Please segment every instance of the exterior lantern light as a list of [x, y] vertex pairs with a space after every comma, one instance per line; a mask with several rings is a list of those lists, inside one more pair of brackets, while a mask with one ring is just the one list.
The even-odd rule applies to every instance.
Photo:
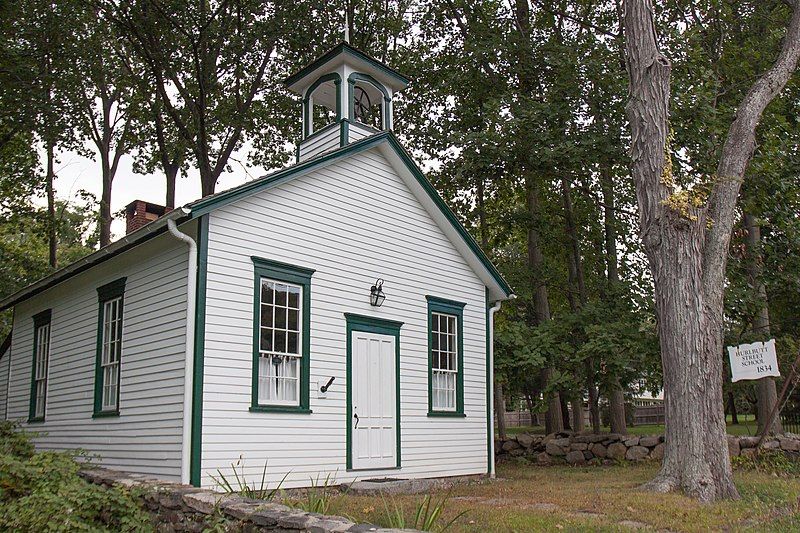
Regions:
[[382, 305], [386, 297], [382, 290], [382, 286], [385, 280], [378, 278], [370, 290], [370, 303], [372, 306], [379, 307]]

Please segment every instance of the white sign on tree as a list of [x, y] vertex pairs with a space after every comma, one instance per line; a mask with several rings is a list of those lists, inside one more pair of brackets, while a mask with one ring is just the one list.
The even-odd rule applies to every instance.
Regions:
[[770, 376], [776, 377], [780, 375], [778, 368], [775, 344], [775, 339], [764, 342], [757, 342], [750, 344], [743, 344], [735, 347], [731, 346], [728, 347], [733, 382], [744, 380], [755, 380]]

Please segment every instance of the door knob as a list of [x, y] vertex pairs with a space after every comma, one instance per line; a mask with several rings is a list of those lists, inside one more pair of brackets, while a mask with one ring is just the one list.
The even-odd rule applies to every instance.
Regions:
[[359, 420], [359, 418], [357, 414], [354, 414], [355, 421], [355, 429], [357, 429]]

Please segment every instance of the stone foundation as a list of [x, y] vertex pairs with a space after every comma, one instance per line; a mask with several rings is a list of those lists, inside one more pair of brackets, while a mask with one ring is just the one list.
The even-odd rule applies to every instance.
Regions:
[[[555, 463], [584, 464], [590, 463], [604, 464], [622, 461], [662, 460], [664, 453], [664, 436], [637, 436], [613, 434], [574, 434], [567, 431], [544, 436], [538, 435], [522, 434], [510, 437], [503, 441], [495, 440], [495, 450], [498, 460], [514, 457], [525, 457], [533, 459], [539, 464], [546, 465]], [[780, 450], [788, 454], [796, 455], [800, 454], [800, 436], [788, 434], [784, 436], [766, 438], [761, 447], [766, 450]], [[754, 454], [757, 437], [744, 437], [728, 436], [728, 448], [731, 456]]]
[[370, 524], [357, 524], [343, 517], [304, 512], [278, 503], [241, 497], [159, 480], [141, 475], [121, 472], [100, 468], [92, 468], [81, 471], [80, 476], [90, 482], [104, 486], [119, 486], [134, 489], [143, 506], [151, 514], [155, 531], [168, 533], [180, 531], [201, 532], [213, 524], [222, 526], [225, 531], [240, 532], [280, 531], [285, 532], [300, 531], [318, 533], [408, 532], [417, 530], [400, 530], [383, 528]]

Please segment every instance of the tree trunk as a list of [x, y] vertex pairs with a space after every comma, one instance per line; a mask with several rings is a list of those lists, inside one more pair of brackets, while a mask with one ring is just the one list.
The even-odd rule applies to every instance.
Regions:
[[[564, 177], [562, 177], [561, 184], [565, 218], [565, 235], [567, 239], [567, 259], [569, 283], [567, 297], [572, 312], [576, 313], [587, 303], [588, 297], [585, 283], [583, 263], [575, 219], [570, 185]], [[576, 432], [585, 430], [584, 425], [582, 391], [577, 391], [580, 399], [572, 400], [573, 412], [573, 420], [572, 427]], [[585, 377], [587, 389], [591, 398], [591, 391], [596, 389], [593, 370], [594, 366], [593, 358], [589, 357], [586, 363], [586, 370]], [[575, 411], [576, 401], [579, 406], [579, 410]], [[579, 374], [576, 380], [580, 381]]]
[[630, 83], [627, 113], [631, 130], [632, 173], [636, 186], [641, 235], [653, 278], [665, 391], [666, 435], [665, 455], [660, 473], [644, 487], [661, 493], [680, 488], [689, 495], [708, 502], [721, 498], [738, 496], [733, 482], [725, 438], [721, 393], [721, 350], [717, 350], [721, 329], [707, 313], [703, 292], [702, 246], [705, 239], [706, 219], [687, 205], [685, 213], [666, 207], [673, 191], [672, 178], [667, 162], [668, 104], [670, 97], [670, 62], [658, 50], [651, 0], [627, 0], [625, 4], [625, 39]]
[[560, 405], [562, 416], [562, 423], [564, 430], [572, 430], [570, 419], [569, 404], [564, 394], [559, 394]]
[[101, 248], [111, 243], [111, 225], [112, 221], [111, 208], [111, 196], [113, 176], [105, 156], [101, 155], [101, 159], [103, 159], [102, 168], [102, 186], [101, 197], [99, 207], [99, 239]]
[[739, 424], [737, 408], [736, 409], [735, 396], [733, 391], [728, 391], [728, 411], [731, 417], [731, 425], [737, 425]]
[[[749, 213], [744, 213], [744, 224], [747, 230], [746, 246], [747, 250], [747, 269], [750, 284], [754, 291], [757, 302], [757, 310], [752, 322], [753, 331], [759, 340], [765, 341], [769, 339], [771, 335], [768, 303], [766, 289], [762, 275], [763, 260], [761, 250], [761, 236], [760, 227], [755, 216]], [[777, 393], [774, 379], [770, 376], [757, 380], [757, 410], [758, 432], [761, 433], [777, 401]], [[776, 416], [770, 428], [768, 433], [779, 434], [783, 432], [780, 417]]]
[[[599, 404], [599, 394], [596, 386], [591, 386], [588, 391], [588, 398], [590, 418], [592, 432], [597, 434], [601, 432], [601, 426]], [[586, 372], [593, 373], [593, 369], [589, 368]]]
[[[616, 228], [617, 228], [613, 180], [609, 166], [604, 164], [601, 173], [601, 184], [603, 200], [604, 215], [605, 253], [609, 293], [612, 299], [616, 297], [619, 283], [618, 261], [616, 237]], [[618, 376], [610, 376], [609, 381], [611, 385], [608, 398], [610, 407], [611, 431], [615, 433], [627, 434], [624, 399], [624, 393]]]
[[[526, 189], [528, 213], [531, 219], [527, 234], [528, 256], [528, 264], [534, 285], [534, 313], [532, 325], [540, 325], [551, 319], [547, 286], [543, 278], [542, 269], [544, 261], [544, 257], [540, 247], [540, 238], [538, 224], [541, 220], [537, 191], [532, 175], [526, 178]], [[558, 392], [551, 392], [547, 398], [548, 409], [546, 417], [547, 434], [564, 430], [561, 404]], [[547, 367], [541, 373], [542, 389], [545, 390], [554, 372], [553, 367]]]
[[739, 496], [733, 481], [727, 446], [722, 394], [723, 312], [724, 283], [728, 251], [740, 187], [755, 146], [755, 131], [765, 108], [781, 91], [796, 68], [800, 52], [800, 9], [794, 9], [782, 48], [774, 64], [750, 88], [738, 108], [725, 140], [707, 204], [693, 201], [676, 189], [668, 158], [668, 104], [670, 97], [670, 62], [658, 49], [652, 0], [627, 0], [624, 5], [624, 28], [626, 57], [630, 81], [627, 111], [631, 132], [632, 173], [636, 189], [641, 237], [653, 277], [665, 389], [666, 439], [665, 455], [659, 475], [645, 487], [661, 492], [679, 489], [705, 502]]
[[[521, 165], [524, 173], [527, 201], [528, 214], [530, 218], [527, 237], [528, 251], [528, 264], [534, 286], [534, 316], [529, 317], [529, 322], [534, 326], [549, 321], [551, 317], [546, 283], [543, 278], [542, 269], [544, 259], [539, 241], [540, 237], [538, 225], [542, 220], [538, 204], [536, 177], [526, 158], [529, 158], [528, 148], [525, 144], [525, 139], [517, 139], [520, 145]], [[517, 49], [519, 92], [524, 95], [533, 95], [537, 89], [536, 66], [531, 64], [533, 56], [530, 49], [531, 29], [531, 15], [530, 6], [527, 0], [515, 0], [513, 6], [516, 16], [518, 45]], [[559, 396], [557, 392], [547, 394], [546, 428], [548, 433], [560, 431], [564, 428]], [[545, 390], [554, 372], [553, 367], [549, 366], [540, 373], [542, 390]]]
[[612, 433], [627, 434], [627, 430], [625, 408], [625, 400], [624, 393], [617, 380], [611, 390], [609, 401], [610, 411], [610, 430]]
[[497, 423], [498, 437], [504, 441], [506, 438], [505, 407], [505, 402], [503, 390], [503, 385], [500, 381], [495, 381], [494, 390], [494, 402], [495, 416]]
[[54, 169], [54, 142], [47, 142], [46, 151], [46, 178], [47, 214], [48, 250], [48, 255], [50, 268], [57, 269], [57, 234], [55, 208], [54, 183], [55, 174]]
[[170, 164], [165, 167], [166, 190], [165, 207], [171, 210], [175, 208], [175, 195], [177, 175], [180, 167], [176, 164], [174, 165]]
[[577, 433], [583, 432], [585, 429], [584, 415], [583, 402], [581, 398], [576, 398], [571, 401], [572, 419], [572, 429]]

